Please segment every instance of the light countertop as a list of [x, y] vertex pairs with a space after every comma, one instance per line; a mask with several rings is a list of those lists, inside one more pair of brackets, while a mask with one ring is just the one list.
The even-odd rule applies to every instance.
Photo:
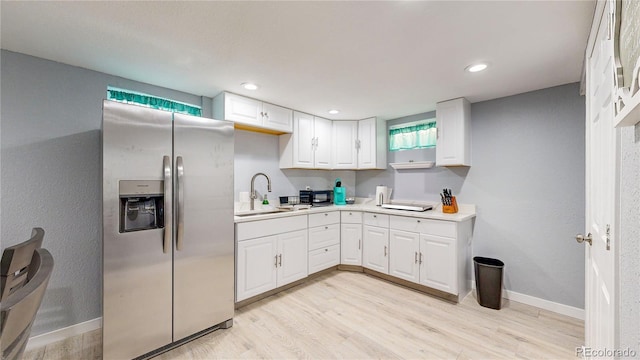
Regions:
[[[458, 213], [452, 214], [442, 213], [441, 204], [434, 204], [434, 209], [422, 212], [390, 209], [383, 208], [376, 206], [372, 199], [358, 199], [354, 205], [335, 205], [316, 207], [312, 207], [309, 209], [305, 209], [271, 213], [266, 213], [247, 216], [234, 216], [234, 222], [239, 223], [270, 219], [280, 218], [301, 215], [338, 211], [358, 211], [409, 217], [450, 221], [459, 222], [474, 218], [476, 215], [475, 205], [460, 204]], [[258, 214], [261, 210], [256, 211]], [[247, 213], [246, 211], [241, 213]]]

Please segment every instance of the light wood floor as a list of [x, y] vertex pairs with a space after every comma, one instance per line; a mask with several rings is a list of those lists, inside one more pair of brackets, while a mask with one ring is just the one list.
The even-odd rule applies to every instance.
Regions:
[[[480, 307], [472, 294], [456, 305], [361, 273], [335, 271], [235, 311], [234, 327], [227, 330], [219, 330], [158, 356], [158, 360], [184, 359], [255, 358], [277, 359], [292, 358], [325, 359], [516, 359], [576, 359], [575, 348], [583, 344], [583, 322], [575, 319], [519, 303], [505, 301], [500, 311]], [[24, 359], [99, 359], [101, 355], [101, 333], [97, 330], [61, 342], [27, 352]]]

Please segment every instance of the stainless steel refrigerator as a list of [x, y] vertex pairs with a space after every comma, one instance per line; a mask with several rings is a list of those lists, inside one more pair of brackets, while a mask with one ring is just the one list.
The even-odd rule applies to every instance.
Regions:
[[234, 268], [233, 174], [234, 140], [233, 123], [179, 114], [105, 100], [103, 106], [102, 147], [103, 175], [103, 359], [129, 359], [170, 348], [208, 330], [231, 327], [234, 310]]

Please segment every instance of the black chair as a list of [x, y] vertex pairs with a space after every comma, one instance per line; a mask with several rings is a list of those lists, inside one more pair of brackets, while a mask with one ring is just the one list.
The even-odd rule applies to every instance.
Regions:
[[[54, 260], [47, 249], [36, 248], [41, 244], [44, 233], [41, 229], [34, 229], [32, 238], [24, 243], [6, 249], [3, 253], [1, 269], [3, 281], [2, 296], [2, 302], [0, 306], [0, 348], [2, 355], [2, 359], [12, 360], [21, 358], [27, 344], [33, 322], [41, 303], [53, 269]], [[29, 250], [31, 249], [30, 263], [24, 267], [24, 259]], [[8, 269], [18, 269], [13, 274], [4, 272]], [[18, 264], [14, 266], [14, 262]]]

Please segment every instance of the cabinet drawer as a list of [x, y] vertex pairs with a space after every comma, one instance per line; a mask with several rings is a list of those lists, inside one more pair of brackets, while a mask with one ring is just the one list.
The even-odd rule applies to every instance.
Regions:
[[340, 242], [340, 224], [330, 224], [332, 225], [317, 226], [319, 227], [309, 228], [309, 250], [314, 250], [332, 245], [339, 244]]
[[362, 224], [363, 218], [363, 214], [362, 212], [352, 211], [341, 211], [341, 223], [343, 223]]
[[310, 274], [338, 265], [340, 261], [340, 245], [332, 245], [334, 246], [325, 247], [309, 252], [309, 274]]
[[394, 229], [420, 233], [445, 237], [454, 238], [456, 237], [456, 223], [454, 222], [438, 220], [426, 219], [398, 216], [390, 216], [390, 228]]
[[254, 238], [268, 236], [293, 231], [307, 229], [307, 214], [303, 215], [272, 219], [238, 223], [236, 223], [236, 237], [237, 241], [240, 241]]
[[372, 213], [364, 213], [363, 217], [363, 221], [365, 225], [369, 225], [374, 226], [388, 228], [389, 226], [389, 215]]
[[319, 213], [309, 214], [309, 228], [314, 227], [331, 224], [335, 224], [340, 222], [340, 211], [333, 211], [331, 212], [325, 212]]

